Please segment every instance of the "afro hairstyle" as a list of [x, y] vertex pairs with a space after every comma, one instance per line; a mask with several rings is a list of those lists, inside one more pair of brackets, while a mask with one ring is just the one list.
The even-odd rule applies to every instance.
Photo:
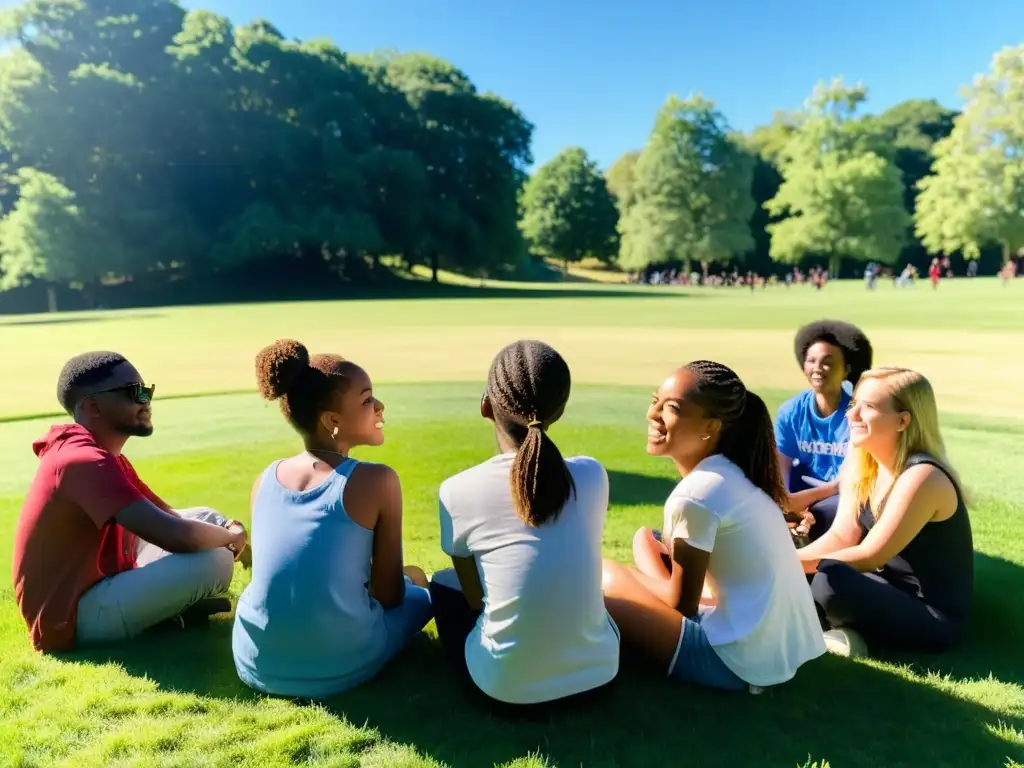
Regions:
[[798, 365], [802, 368], [809, 348], [815, 343], [825, 342], [841, 349], [845, 363], [850, 368], [846, 379], [855, 385], [863, 373], [872, 367], [873, 352], [869, 339], [858, 327], [844, 321], [824, 319], [810, 323], [800, 328], [795, 337], [794, 350]]
[[56, 394], [58, 402], [68, 414], [72, 414], [81, 397], [81, 393], [107, 378], [116, 367], [127, 362], [123, 355], [115, 352], [103, 351], [94, 351], [77, 355], [66, 362], [58, 378]]

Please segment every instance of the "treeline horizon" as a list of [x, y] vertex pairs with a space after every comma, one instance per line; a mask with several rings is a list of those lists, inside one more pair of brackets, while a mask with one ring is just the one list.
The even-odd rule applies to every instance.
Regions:
[[223, 16], [160, 0], [30, 0], [0, 13], [0, 36], [11, 45], [0, 57], [0, 312], [143, 303], [330, 295], [347, 289], [390, 290], [416, 265], [482, 278], [559, 279], [545, 260], [564, 264], [591, 257], [628, 273], [663, 266], [780, 274], [796, 265], [819, 264], [846, 278], [870, 263], [925, 266], [933, 254], [981, 259], [981, 273], [991, 273], [1024, 243], [1019, 200], [1024, 198], [1024, 134], [1014, 117], [1024, 108], [1024, 46], [995, 54], [990, 74], [977, 80], [960, 113], [930, 100], [907, 100], [876, 115], [864, 112], [868, 90], [838, 81], [818, 84], [805, 105], [747, 133], [734, 132], [713, 102], [700, 95], [665, 100], [646, 143], [603, 170], [579, 147], [569, 147], [531, 173], [533, 124], [513, 103], [476, 87], [469, 75], [448, 61], [423, 53], [345, 53], [328, 40], [291, 41], [267, 20], [236, 26]]

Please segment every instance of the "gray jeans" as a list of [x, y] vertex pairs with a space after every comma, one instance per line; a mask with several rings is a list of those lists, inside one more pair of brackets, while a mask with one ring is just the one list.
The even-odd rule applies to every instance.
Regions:
[[[232, 580], [234, 560], [233, 553], [223, 547], [187, 554], [171, 554], [150, 543], [140, 539], [137, 551], [137, 567], [101, 581], [84, 593], [79, 600], [76, 639], [77, 645], [125, 640], [136, 636], [146, 629], [179, 614], [202, 599], [226, 594]], [[198, 507], [176, 511], [183, 517], [223, 526], [227, 524], [227, 519], [210, 508]]]

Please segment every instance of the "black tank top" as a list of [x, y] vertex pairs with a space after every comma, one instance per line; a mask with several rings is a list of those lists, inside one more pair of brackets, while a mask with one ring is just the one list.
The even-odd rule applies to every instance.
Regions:
[[[927, 523], [908, 545], [879, 571], [893, 585], [918, 597], [956, 623], [965, 625], [970, 615], [972, 605], [974, 570], [972, 530], [967, 509], [960, 489], [953, 477], [938, 461], [924, 454], [915, 454], [908, 459], [907, 468], [921, 464], [929, 464], [938, 468], [953, 482], [957, 497], [957, 508], [948, 520]], [[875, 518], [866, 502], [860, 510], [858, 523], [865, 536], [875, 523]]]

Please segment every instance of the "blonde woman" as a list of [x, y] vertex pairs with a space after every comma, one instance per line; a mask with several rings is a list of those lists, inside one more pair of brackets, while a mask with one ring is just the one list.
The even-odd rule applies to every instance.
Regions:
[[972, 605], [973, 573], [973, 548], [971, 524], [958, 478], [946, 459], [933, 390], [925, 376], [904, 368], [877, 368], [862, 374], [849, 409], [850, 452], [840, 474], [840, 507], [835, 521], [822, 538], [798, 552], [806, 572], [813, 574], [812, 591], [819, 610], [827, 622], [826, 643], [831, 651], [850, 656], [865, 652], [865, 646], [928, 651], [946, 650], [964, 637]]

